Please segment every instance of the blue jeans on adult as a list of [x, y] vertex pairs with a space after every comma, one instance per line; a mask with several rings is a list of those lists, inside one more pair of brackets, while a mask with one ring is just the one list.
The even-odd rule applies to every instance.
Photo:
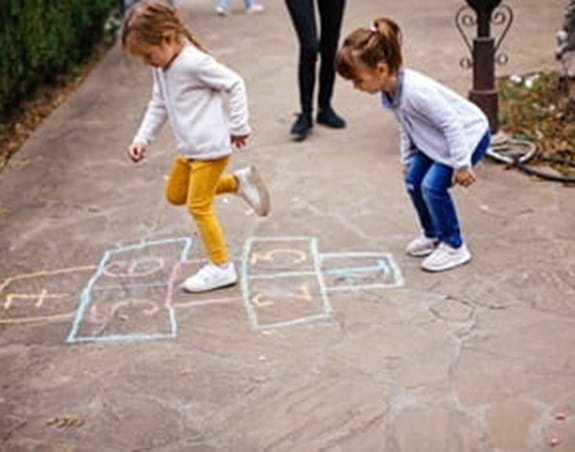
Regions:
[[[441, 242], [445, 243], [454, 248], [458, 248], [463, 244], [459, 223], [455, 206], [451, 196], [448, 191], [452, 184], [453, 168], [435, 161], [431, 159], [419, 150], [412, 157], [405, 176], [405, 184], [416, 211], [425, 236], [429, 238], [436, 238]], [[471, 161], [474, 166], [485, 154], [489, 146], [491, 137], [488, 131], [477, 146], [472, 155]]]

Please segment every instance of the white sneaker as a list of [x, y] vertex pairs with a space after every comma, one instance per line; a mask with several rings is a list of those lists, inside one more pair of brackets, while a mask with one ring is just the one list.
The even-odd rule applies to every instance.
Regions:
[[437, 272], [447, 270], [464, 264], [470, 261], [471, 255], [465, 244], [458, 248], [454, 248], [445, 243], [442, 243], [421, 263], [421, 267], [425, 270], [433, 272]]
[[222, 16], [227, 16], [229, 15], [229, 11], [224, 7], [220, 6], [217, 6], [215, 9], [217, 15]]
[[227, 266], [224, 267], [216, 265], [210, 262], [202, 267], [198, 272], [184, 281], [181, 285], [182, 290], [192, 293], [204, 292], [233, 285], [237, 282], [238, 279], [234, 264], [230, 262]]
[[250, 14], [255, 13], [259, 13], [264, 11], [266, 9], [262, 6], [264, 5], [257, 4], [253, 4], [253, 5], [246, 9], [246, 13]]
[[269, 194], [264, 183], [253, 166], [250, 166], [236, 171], [233, 173], [237, 180], [238, 186], [236, 194], [242, 197], [254, 210], [259, 216], [264, 216], [268, 215], [270, 208]]
[[406, 247], [405, 250], [406, 254], [416, 257], [421, 257], [426, 256], [432, 253], [436, 248], [438, 244], [438, 240], [435, 238], [429, 238], [423, 235], [422, 235], [412, 240]]

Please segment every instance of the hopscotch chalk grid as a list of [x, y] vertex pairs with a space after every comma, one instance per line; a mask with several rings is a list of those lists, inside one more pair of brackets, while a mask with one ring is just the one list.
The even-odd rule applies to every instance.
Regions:
[[[300, 236], [277, 237], [251, 237], [246, 240], [239, 262], [240, 294], [206, 298], [201, 296], [180, 294], [177, 284], [186, 266], [196, 267], [203, 259], [190, 260], [189, 256], [194, 243], [192, 238], [186, 237], [145, 242], [106, 250], [98, 266], [87, 266], [17, 275], [0, 282], [0, 324], [9, 324], [73, 320], [66, 342], [133, 341], [175, 338], [178, 331], [177, 310], [216, 304], [241, 302], [245, 308], [250, 326], [255, 330], [278, 328], [328, 319], [333, 313], [329, 294], [361, 290], [398, 288], [404, 285], [402, 274], [390, 253], [358, 252], [320, 253], [316, 237]], [[71, 306], [79, 289], [80, 294], [76, 309]], [[93, 272], [90, 276], [81, 283], [87, 272]]]
[[[319, 253], [316, 237], [254, 237], [247, 240], [242, 259], [242, 295], [251, 326], [256, 330], [281, 327], [324, 319], [330, 317], [333, 310], [329, 300], [329, 293], [333, 291], [352, 291], [401, 287], [405, 284], [401, 272], [390, 253], [351, 252], [347, 253]], [[303, 312], [294, 305], [293, 300], [307, 303], [307, 312]], [[275, 309], [276, 315], [271, 316], [275, 321], [261, 321], [263, 317]], [[262, 281], [273, 281], [276, 287], [262, 288]], [[281, 284], [291, 280], [292, 284]], [[270, 295], [265, 296], [266, 288]], [[277, 317], [286, 317], [278, 321]], [[279, 302], [283, 295], [283, 303]], [[278, 290], [278, 283], [282, 289]], [[293, 283], [299, 279], [298, 284]]]

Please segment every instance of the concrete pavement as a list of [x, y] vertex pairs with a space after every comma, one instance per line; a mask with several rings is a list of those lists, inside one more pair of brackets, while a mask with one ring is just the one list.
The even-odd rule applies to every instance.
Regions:
[[[203, 451], [404, 451], [545, 451], [554, 437], [561, 442], [552, 450], [575, 451], [575, 213], [572, 188], [535, 181], [487, 161], [478, 165], [478, 182], [469, 190], [455, 190], [465, 236], [474, 256], [470, 265], [444, 274], [426, 274], [419, 269], [419, 261], [403, 255], [404, 244], [418, 232], [414, 214], [402, 187], [395, 120], [378, 106], [378, 99], [354, 91], [350, 85], [338, 80], [334, 105], [348, 121], [348, 129], [334, 132], [318, 126], [304, 143], [291, 142], [287, 134], [297, 107], [295, 37], [282, 1], [267, 0], [264, 15], [245, 15], [238, 0], [234, 16], [217, 18], [209, 0], [179, 1], [193, 30], [218, 58], [243, 75], [248, 85], [254, 134], [248, 148], [235, 154], [230, 168], [256, 163], [272, 192], [273, 213], [260, 220], [236, 197], [218, 198], [217, 207], [231, 251], [242, 274], [242, 285], [194, 297], [177, 291], [177, 283], [197, 267], [203, 256], [187, 214], [163, 201], [163, 183], [171, 161], [172, 138], [167, 127], [143, 165], [133, 166], [123, 152], [134, 133], [151, 90], [149, 71], [113, 48], [79, 89], [43, 123], [0, 176], [0, 451]], [[404, 29], [406, 62], [466, 94], [472, 76], [457, 65], [466, 50], [454, 27], [454, 14], [463, 2], [454, 0], [349, 1], [343, 34], [384, 14], [395, 18]], [[516, 14], [514, 25], [503, 45], [511, 60], [498, 74], [553, 69], [554, 34], [562, 22], [564, 1], [509, 1]]]

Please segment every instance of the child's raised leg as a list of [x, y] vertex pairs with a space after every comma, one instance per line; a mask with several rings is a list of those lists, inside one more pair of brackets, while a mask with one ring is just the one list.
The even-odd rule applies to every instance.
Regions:
[[166, 186], [166, 198], [171, 204], [178, 205], [184, 205], [186, 202], [188, 194], [191, 171], [190, 163], [188, 159], [182, 156], [178, 156], [172, 165]]
[[268, 216], [271, 207], [269, 194], [265, 184], [254, 166], [249, 166], [237, 170], [232, 174], [225, 174], [221, 176], [216, 189], [216, 194], [227, 193], [234, 193], [241, 197], [255, 212], [258, 216]]
[[233, 173], [236, 183], [236, 187], [235, 192], [247, 202], [259, 216], [267, 216], [270, 210], [270, 200], [268, 191], [263, 181], [254, 166], [250, 166], [238, 170]]

